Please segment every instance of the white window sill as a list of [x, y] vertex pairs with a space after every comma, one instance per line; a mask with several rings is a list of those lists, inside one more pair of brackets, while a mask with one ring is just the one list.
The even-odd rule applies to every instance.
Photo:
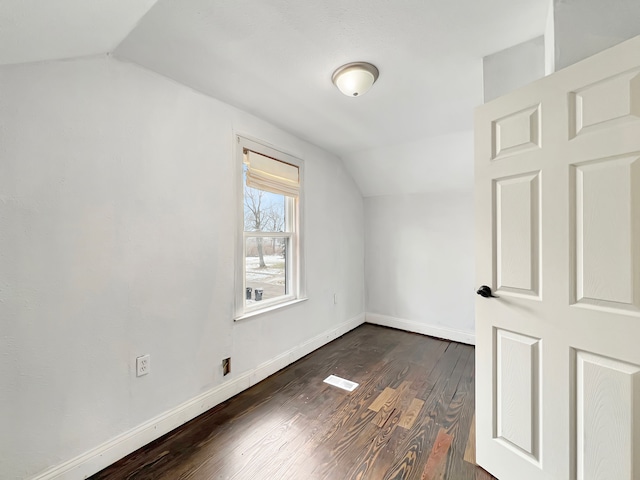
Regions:
[[302, 297], [304, 298], [299, 298], [289, 301], [284, 302], [269, 306], [262, 309], [256, 310], [251, 311], [238, 316], [234, 317], [234, 321], [239, 321], [258, 316], [267, 313], [272, 312], [279, 309], [291, 306], [308, 300], [308, 297]]

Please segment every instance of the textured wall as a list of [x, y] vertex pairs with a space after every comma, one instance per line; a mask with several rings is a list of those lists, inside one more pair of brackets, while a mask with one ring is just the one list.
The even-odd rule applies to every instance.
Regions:
[[636, 0], [617, 0], [608, 2], [600, 0], [554, 0], [555, 60], [555, 71], [561, 69], [640, 34], [640, 3]]
[[[228, 380], [363, 312], [364, 302], [363, 198], [339, 159], [249, 115], [136, 66], [106, 56], [90, 59], [0, 67], [0, 382], [0, 478], [24, 478], [76, 456], [221, 383], [220, 360], [227, 355], [233, 357], [233, 372]], [[236, 205], [233, 132], [260, 138], [303, 159], [306, 167], [307, 303], [233, 324], [234, 244]], [[135, 377], [135, 356], [151, 353], [151, 375]], [[341, 302], [334, 306], [332, 293], [337, 293]]]
[[415, 331], [437, 334], [438, 329], [442, 329], [441, 335], [446, 336], [449, 331], [464, 334], [455, 338], [473, 337], [475, 333], [474, 295], [474, 211], [472, 190], [386, 196], [365, 198], [366, 260], [366, 284], [367, 312], [410, 322], [404, 326]]
[[365, 197], [365, 255], [366, 311], [377, 316], [368, 320], [379, 322], [381, 316], [410, 323], [386, 322], [390, 325], [430, 334], [445, 336], [452, 332], [458, 340], [471, 341], [474, 334], [473, 274], [474, 270], [473, 243], [474, 234], [473, 213], [473, 131], [463, 132], [364, 151], [344, 157], [348, 168], [352, 171]]
[[541, 36], [487, 56], [483, 58], [483, 71], [484, 103], [492, 100], [526, 85], [545, 76], [545, 38]]

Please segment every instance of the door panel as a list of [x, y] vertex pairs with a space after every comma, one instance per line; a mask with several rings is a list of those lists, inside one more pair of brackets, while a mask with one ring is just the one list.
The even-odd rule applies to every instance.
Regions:
[[499, 159], [529, 150], [540, 148], [540, 105], [536, 105], [511, 114], [510, 114], [492, 122], [492, 160]]
[[633, 427], [640, 419], [640, 367], [579, 350], [576, 354], [577, 430], [577, 476], [579, 480], [607, 478], [614, 479], [635, 479], [640, 468], [640, 449], [638, 429]]
[[539, 462], [539, 413], [540, 403], [539, 394], [540, 390], [539, 339], [534, 338], [496, 328], [496, 397], [497, 401], [495, 437], [502, 440], [510, 447], [535, 462]]
[[640, 213], [637, 203], [640, 190], [640, 155], [607, 158], [573, 166], [575, 197], [575, 242], [574, 246], [576, 262], [575, 281], [575, 302], [582, 306], [597, 306], [639, 312], [640, 284], [634, 276], [638, 269], [633, 267], [639, 254], [640, 238], [634, 233]]
[[562, 480], [567, 479], [640, 480], [640, 233], [640, 36], [482, 106], [476, 112], [476, 270], [478, 286], [486, 283], [496, 289], [497, 298], [476, 298], [476, 426], [478, 463], [501, 480]]
[[539, 171], [494, 180], [495, 213], [495, 239], [496, 249], [494, 270], [496, 274], [495, 284], [501, 294], [506, 292], [515, 293], [537, 297], [539, 293], [539, 225], [540, 221], [539, 208]]
[[571, 114], [570, 131], [570, 139], [580, 135], [621, 124], [640, 120], [640, 102], [638, 84], [640, 80], [640, 70], [634, 70], [617, 75], [569, 93]]

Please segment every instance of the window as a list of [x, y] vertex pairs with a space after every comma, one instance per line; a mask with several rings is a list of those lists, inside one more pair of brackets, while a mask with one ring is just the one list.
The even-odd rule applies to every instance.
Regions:
[[239, 239], [237, 264], [236, 301], [236, 320], [298, 301], [302, 299], [301, 222], [302, 174], [302, 162], [296, 158], [242, 137], [238, 137], [238, 163], [241, 170], [241, 212], [239, 220]]

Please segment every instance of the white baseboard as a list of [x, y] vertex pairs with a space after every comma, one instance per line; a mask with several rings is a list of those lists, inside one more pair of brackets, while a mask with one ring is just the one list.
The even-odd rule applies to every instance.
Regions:
[[301, 345], [282, 354], [258, 366], [251, 372], [250, 384], [253, 385], [259, 382], [290, 364], [355, 328], [365, 323], [365, 314], [362, 313], [333, 329], [320, 334]]
[[469, 331], [459, 330], [441, 326], [431, 325], [409, 320], [372, 313], [366, 313], [366, 322], [373, 324], [395, 328], [402, 330], [454, 341], [471, 345], [475, 345], [475, 333]]
[[327, 343], [357, 327], [365, 322], [365, 314], [363, 313], [258, 366], [258, 367], [195, 397], [188, 401], [132, 429], [85, 453], [62, 464], [53, 467], [34, 477], [33, 480], [73, 480], [84, 479], [108, 466], [127, 455], [255, 384]]

